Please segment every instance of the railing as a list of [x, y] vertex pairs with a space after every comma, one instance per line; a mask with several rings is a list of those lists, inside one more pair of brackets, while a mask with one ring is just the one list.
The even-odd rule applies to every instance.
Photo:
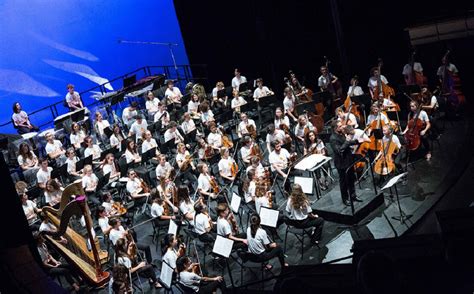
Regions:
[[[101, 84], [80, 92], [81, 97], [85, 106], [89, 108], [99, 105], [102, 101], [98, 101], [91, 97], [91, 99], [85, 99], [87, 94], [99, 92], [103, 95], [104, 94], [111, 91], [106, 88], [110, 85], [114, 89], [121, 89], [123, 79], [136, 74], [137, 80], [154, 75], [164, 74], [167, 79], [172, 79], [177, 80], [178, 87], [183, 88], [188, 81], [199, 82], [203, 82], [207, 80], [207, 67], [203, 64], [196, 64], [194, 65], [177, 65], [176, 68], [173, 66], [145, 66], [117, 77], [105, 83]], [[65, 99], [61, 99], [60, 101], [33, 111], [28, 114], [33, 123], [40, 122], [39, 127], [51, 126], [55, 118], [69, 111], [69, 109], [63, 106]], [[13, 132], [13, 124], [10, 118], [10, 120], [0, 124], [0, 133], [9, 133], [4, 130], [9, 130], [10, 133]], [[193, 71], [200, 72], [199, 76], [193, 76]]]

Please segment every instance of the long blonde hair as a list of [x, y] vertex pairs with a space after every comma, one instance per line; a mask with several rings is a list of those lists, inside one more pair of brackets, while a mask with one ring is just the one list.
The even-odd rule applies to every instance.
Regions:
[[309, 204], [307, 196], [304, 193], [301, 186], [298, 184], [293, 184], [291, 193], [290, 198], [292, 202], [292, 207], [296, 210], [300, 210], [305, 209], [308, 205]]

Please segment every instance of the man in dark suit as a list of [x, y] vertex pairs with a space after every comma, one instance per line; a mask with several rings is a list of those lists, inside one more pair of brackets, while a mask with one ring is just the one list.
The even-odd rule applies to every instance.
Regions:
[[353, 164], [355, 159], [350, 147], [359, 143], [358, 140], [354, 140], [348, 141], [343, 133], [343, 124], [339, 121], [334, 121], [332, 125], [333, 133], [330, 138], [330, 144], [334, 152], [334, 163], [339, 175], [339, 182], [342, 200], [345, 205], [350, 206], [350, 196], [354, 202], [355, 201], [361, 202], [362, 200], [358, 198], [355, 192], [355, 175], [353, 169], [347, 169]]

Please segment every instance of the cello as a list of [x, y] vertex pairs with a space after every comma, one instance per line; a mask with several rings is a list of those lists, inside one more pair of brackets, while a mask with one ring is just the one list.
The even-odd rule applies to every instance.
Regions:
[[354, 96], [354, 90], [356, 86], [357, 76], [352, 79], [351, 87], [352, 85], [351, 91], [347, 96], [345, 101], [344, 102], [344, 109], [348, 110], [349, 109], [348, 113], [353, 113], [359, 120], [360, 122], [361, 116], [359, 109], [359, 106], [354, 104], [351, 99], [352, 96]]
[[393, 135], [391, 135], [389, 141], [385, 144], [381, 143], [384, 145], [381, 151], [380, 150], [380, 155], [376, 162], [374, 166], [374, 172], [380, 175], [387, 175], [391, 173], [395, 168], [395, 164], [393, 159], [393, 155], [397, 150], [398, 148], [396, 144], [392, 141]]
[[417, 109], [415, 114], [414, 117], [409, 120], [407, 126], [408, 129], [404, 136], [405, 136], [407, 150], [412, 151], [417, 150], [420, 145], [421, 141], [420, 134], [424, 127], [424, 123], [419, 117], [419, 115], [421, 111], [421, 107], [418, 103], [414, 102], [411, 103], [417, 103]]

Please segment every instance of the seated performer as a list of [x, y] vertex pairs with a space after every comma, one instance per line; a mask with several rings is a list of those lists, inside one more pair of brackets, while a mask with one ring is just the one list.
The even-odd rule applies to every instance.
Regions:
[[[426, 160], [431, 160], [431, 152], [430, 145], [428, 139], [428, 132], [431, 128], [431, 124], [428, 116], [426, 111], [419, 109], [419, 104], [415, 101], [410, 101], [410, 111], [408, 115], [408, 121], [412, 120], [416, 117], [423, 122], [423, 128], [419, 133], [421, 141], [426, 153], [425, 156]], [[409, 129], [408, 124], [405, 129], [402, 133], [404, 135], [411, 130]]]
[[229, 184], [235, 180], [238, 170], [238, 168], [237, 164], [233, 158], [229, 156], [229, 149], [227, 148], [223, 147], [220, 149], [221, 159], [218, 164], [219, 169], [219, 173], [225, 184]]
[[226, 288], [224, 279], [220, 276], [210, 277], [199, 275], [193, 272], [193, 270], [197, 264], [192, 263], [189, 257], [185, 256], [177, 258], [176, 265], [177, 271], [179, 275], [179, 283], [185, 286], [187, 291], [191, 293], [216, 293], [216, 290], [220, 288], [223, 293]]
[[317, 215], [312, 213], [312, 209], [307, 195], [303, 192], [302, 187], [298, 184], [293, 184], [291, 193], [286, 206], [286, 211], [289, 215], [289, 217], [286, 221], [287, 224], [298, 228], [313, 228], [311, 235], [311, 242], [317, 244], [321, 237], [324, 221], [324, 220]]
[[167, 104], [176, 104], [180, 105], [181, 103], [181, 99], [183, 96], [180, 91], [179, 88], [175, 87], [174, 88], [174, 84], [173, 80], [168, 80], [167, 83], [167, 88], [165, 92], [165, 98], [167, 102]]
[[52, 159], [56, 160], [56, 164], [59, 166], [60, 165], [66, 160], [65, 153], [62, 143], [54, 138], [54, 134], [52, 132], [48, 132], [45, 137], [47, 142], [46, 147], [45, 145], [45, 150], [49, 158]]
[[257, 128], [254, 120], [253, 119], [249, 119], [246, 113], [241, 113], [240, 115], [241, 121], [238, 126], [237, 131], [239, 138], [241, 138], [245, 135], [249, 135], [253, 138], [255, 139], [257, 135]]
[[258, 78], [256, 81], [257, 85], [257, 88], [254, 90], [253, 97], [255, 101], [259, 101], [259, 99], [267, 96], [271, 96], [274, 95], [274, 92], [270, 90], [269, 89], [268, 87], [264, 86], [263, 85], [263, 80], [262, 78]]
[[188, 223], [192, 225], [195, 215], [194, 204], [191, 200], [189, 196], [189, 188], [186, 186], [179, 186], [178, 189], [177, 193], [178, 197], [179, 209], [184, 218]]
[[307, 116], [301, 114], [298, 118], [298, 123], [295, 127], [295, 130], [294, 130], [296, 138], [300, 141], [298, 142], [304, 144], [305, 140], [305, 135], [310, 131], [311, 131], [315, 130], [314, 125], [313, 127], [312, 123], [307, 120]]
[[131, 125], [128, 136], [130, 137], [134, 135], [135, 135], [136, 142], [139, 142], [142, 138], [143, 133], [147, 130], [148, 126], [148, 124], [146, 120], [141, 114], [137, 114], [134, 118], [135, 118], [135, 120]]
[[[138, 201], [142, 204], [150, 194], [149, 189], [143, 179], [139, 178], [136, 172], [132, 169], [131, 168], [128, 172], [128, 181], [126, 185], [126, 187], [127, 191], [132, 198], [133, 200]], [[143, 197], [143, 200], [139, 199]]]
[[288, 165], [290, 158], [291, 157], [289, 152], [284, 148], [282, 148], [282, 145], [280, 141], [276, 141], [271, 144], [272, 146], [273, 151], [270, 153], [269, 158], [269, 162], [271, 166], [271, 171], [274, 172], [278, 173], [281, 177], [285, 178], [287, 176], [285, 172], [285, 171], [288, 167]]
[[98, 145], [93, 143], [93, 138], [90, 136], [88, 136], [84, 138], [84, 143], [86, 144], [87, 148], [85, 148], [84, 153], [84, 157], [88, 158], [91, 154], [94, 162], [94, 163], [98, 164], [99, 162], [102, 151], [102, 150]]
[[374, 97], [374, 92], [377, 87], [379, 87], [378, 83], [379, 79], [380, 79], [383, 84], [388, 84], [388, 81], [385, 76], [380, 74], [379, 69], [375, 67], [371, 69], [371, 76], [369, 79], [368, 86], [373, 100], [379, 100], [380, 96], [381, 97], [383, 98], [383, 91], [380, 91], [379, 96], [379, 97]]
[[271, 144], [277, 141], [283, 142], [287, 142], [289, 138], [291, 140], [290, 136], [280, 129], [275, 129], [275, 125], [271, 124], [267, 126], [266, 144], [268, 152], [271, 152]]
[[158, 110], [159, 99], [156, 97], [154, 95], [152, 91], [148, 91], [147, 94], [145, 106], [147, 111], [148, 115], [149, 118], [154, 117], [154, 116]]
[[78, 92], [75, 91], [74, 86], [75, 85], [69, 84], [68, 83], [67, 88], [68, 92], [65, 97], [65, 100], [69, 107], [70, 111], [74, 111], [80, 109], [84, 107], [80, 96]]
[[216, 151], [220, 151], [220, 149], [222, 146], [222, 135], [221, 131], [217, 128], [217, 125], [213, 122], [209, 124], [210, 132], [207, 138], [207, 141], [210, 146]]
[[209, 243], [214, 242], [216, 238], [216, 234], [212, 231], [214, 228], [214, 224], [209, 216], [209, 212], [207, 206], [202, 203], [202, 201], [195, 204], [195, 208], [196, 214], [193, 223], [195, 233], [197, 233], [200, 241]]
[[17, 158], [19, 165], [21, 169], [26, 182], [33, 185], [36, 181], [36, 175], [39, 169], [38, 160], [37, 156], [34, 153], [30, 148], [30, 145], [24, 142], [19, 145], [19, 154]]
[[212, 199], [216, 199], [218, 195], [217, 194], [214, 190], [215, 186], [219, 191], [219, 187], [216, 180], [213, 176], [210, 175], [209, 170], [209, 166], [205, 163], [202, 162], [198, 164], [197, 168], [200, 174], [198, 178], [198, 188], [197, 188], [199, 195], [205, 199], [209, 197]]
[[44, 192], [45, 200], [46, 204], [52, 207], [57, 207], [61, 200], [62, 194], [64, 190], [56, 179], [51, 179], [46, 182], [46, 188]]
[[174, 173], [174, 169], [171, 165], [167, 160], [166, 155], [162, 154], [158, 157], [159, 159], [159, 163], [156, 168], [155, 173], [156, 171], [156, 176], [158, 180], [162, 177], [168, 178], [169, 177]]
[[166, 110], [166, 106], [164, 102], [159, 102], [158, 105], [158, 110], [155, 114], [153, 119], [154, 123], [159, 122], [157, 121], [161, 122], [161, 128], [166, 128], [168, 125], [170, 121], [170, 115], [168, 111]]
[[[163, 200], [157, 193], [152, 193], [151, 198], [152, 196], [152, 204], [150, 210], [151, 216], [155, 219], [154, 222], [156, 226], [169, 226], [170, 220], [176, 220], [176, 216], [173, 214], [178, 212], [178, 208], [174, 207], [170, 200], [166, 196]], [[172, 211], [173, 215], [166, 215], [167, 210]]]
[[22, 108], [19, 102], [15, 102], [13, 105], [13, 113], [12, 117], [13, 123], [15, 127], [20, 135], [23, 134], [31, 132], [35, 132], [39, 131], [39, 128], [34, 125], [30, 122], [29, 118], [26, 112], [22, 110]]
[[235, 75], [231, 82], [232, 88], [235, 90], [239, 91], [239, 88], [240, 84], [248, 82], [245, 76], [242, 76], [240, 70], [237, 68], [235, 68], [234, 73]]
[[231, 107], [236, 113], [240, 113], [240, 106], [247, 104], [247, 101], [241, 96], [239, 94], [238, 90], [235, 90], [231, 93], [233, 94], [233, 98], [231, 101]]
[[228, 238], [234, 241], [233, 249], [246, 248], [247, 243], [246, 234], [238, 232], [239, 228], [237, 221], [226, 203], [220, 203], [217, 207], [216, 211], [218, 216], [217, 225], [217, 234]]
[[279, 107], [277, 107], [275, 111], [274, 125], [276, 129], [279, 129], [285, 131], [285, 130], [289, 130], [290, 126], [290, 122], [288, 117], [287, 115], [283, 113], [282, 109]]
[[284, 91], [285, 96], [283, 101], [284, 111], [285, 115], [287, 115], [293, 119], [296, 123], [297, 119], [294, 114], [296, 103], [296, 99], [291, 90], [288, 86]]
[[74, 122], [73, 122], [71, 126], [70, 142], [74, 147], [76, 149], [80, 149], [82, 148], [82, 144], [84, 141], [86, 137], [86, 135], [78, 123]]
[[97, 111], [95, 114], [94, 129], [99, 140], [100, 140], [103, 142], [107, 140], [106, 135], [104, 131], [104, 129], [109, 128], [110, 128], [110, 124], [108, 120], [103, 119], [103, 117], [100, 111]]
[[36, 174], [37, 182], [38, 187], [44, 190], [46, 187], [46, 183], [51, 177], [51, 173], [53, 169], [53, 168], [48, 166], [48, 159], [44, 158], [40, 158], [39, 160], [39, 164], [40, 168]]
[[191, 114], [194, 117], [198, 117], [198, 119], [200, 115], [199, 106], [201, 102], [200, 103], [199, 96], [196, 94], [192, 94], [190, 101], [188, 103], [188, 107], [187, 112]]
[[171, 121], [168, 126], [168, 128], [164, 134], [164, 139], [165, 143], [169, 142], [170, 140], [174, 140], [174, 143], [177, 144], [185, 141], [184, 140], [184, 139], [177, 128], [177, 124], [175, 121]]
[[208, 127], [210, 123], [215, 121], [213, 112], [211, 110], [207, 101], [203, 101], [199, 106], [201, 114], [201, 121], [203, 125]]
[[135, 120], [135, 116], [139, 113], [137, 111], [138, 105], [139, 104], [135, 101], [132, 101], [129, 106], [123, 109], [122, 116], [123, 123], [129, 128]]
[[126, 138], [119, 125], [118, 124], [114, 124], [112, 127], [112, 134], [109, 139], [110, 141], [111, 148], [117, 148], [117, 149], [120, 153], [122, 150], [121, 151], [122, 145], [121, 147], [121, 142]]

